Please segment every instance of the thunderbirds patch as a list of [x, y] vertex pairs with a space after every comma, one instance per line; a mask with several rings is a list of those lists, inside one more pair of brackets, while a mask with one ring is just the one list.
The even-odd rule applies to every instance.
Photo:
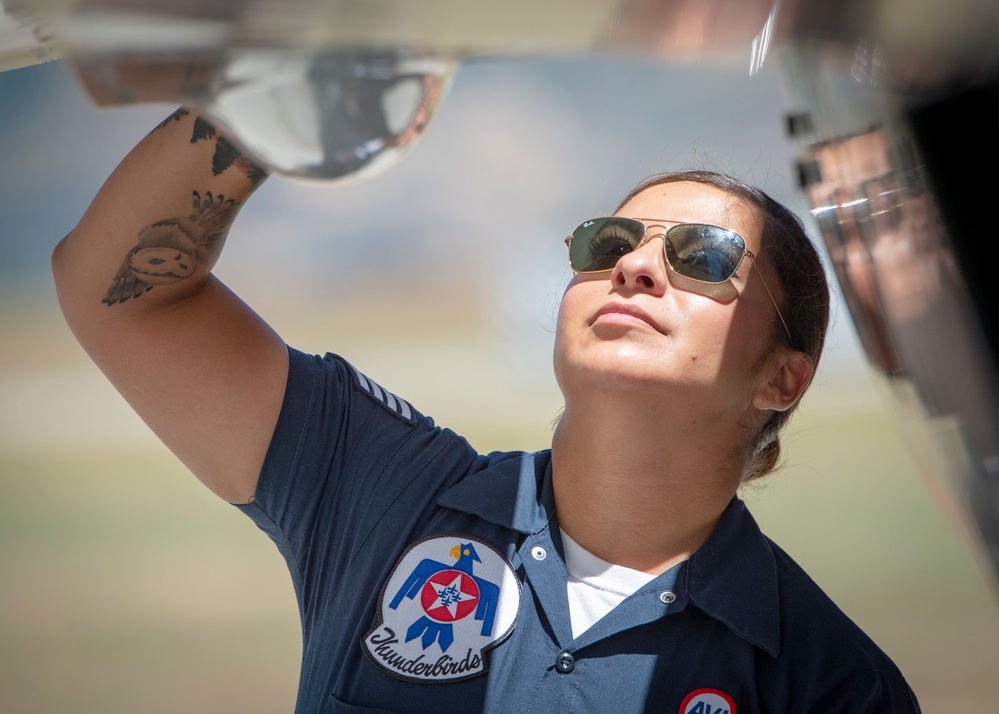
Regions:
[[485, 653], [503, 641], [513, 630], [520, 604], [521, 586], [510, 563], [490, 545], [462, 535], [443, 534], [426, 538], [411, 545], [396, 564], [382, 590], [380, 601], [381, 622], [361, 641], [365, 652], [377, 666], [402, 679], [427, 683], [459, 681], [480, 674], [486, 670]]

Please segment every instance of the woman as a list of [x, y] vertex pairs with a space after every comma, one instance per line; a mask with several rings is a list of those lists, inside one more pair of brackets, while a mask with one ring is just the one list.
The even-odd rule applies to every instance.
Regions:
[[725, 177], [699, 172], [656, 177], [634, 190], [611, 219], [586, 220], [567, 241], [574, 276], [561, 302], [553, 364], [566, 404], [549, 452], [476, 454], [464, 439], [434, 423], [337, 356], [310, 357], [288, 347], [209, 273], [237, 209], [262, 176], [242, 156], [216, 172], [222, 139], [204, 121], [180, 110], [146, 138], [116, 170], [76, 229], [56, 250], [54, 266], [61, 303], [74, 332], [112, 381], [159, 435], [214, 492], [236, 504], [273, 538], [288, 562], [302, 614], [304, 648], [298, 711], [457, 711], [878, 712], [919, 711], [899, 671], [781, 550], [764, 538], [735, 493], [741, 483], [771, 470], [779, 452], [777, 433], [810, 381], [821, 349], [828, 313], [828, 292], [818, 259], [796, 219], [765, 195]]

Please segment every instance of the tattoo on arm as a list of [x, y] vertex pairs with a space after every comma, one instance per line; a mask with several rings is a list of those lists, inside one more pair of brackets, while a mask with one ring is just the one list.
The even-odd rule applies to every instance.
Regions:
[[213, 175], [217, 176], [230, 167], [235, 165], [238, 170], [245, 174], [254, 187], [267, 176], [267, 172], [254, 164], [250, 159], [240, 153], [236, 148], [217, 132], [213, 126], [200, 117], [196, 117], [190, 141], [193, 144], [203, 140], [216, 141], [212, 164]]
[[[190, 143], [194, 144], [200, 141], [215, 141], [215, 149], [212, 161], [212, 172], [214, 176], [218, 176], [230, 167], [234, 166], [245, 175], [251, 184], [251, 190], [268, 176], [268, 171], [255, 164], [246, 156], [242, 154], [209, 123], [199, 116], [195, 116]], [[153, 132], [161, 129], [175, 121], [179, 121], [190, 114], [190, 110], [180, 107], [153, 129]]]
[[154, 128], [153, 132], [163, 128], [174, 121], [180, 121], [181, 119], [189, 114], [189, 110], [182, 107], [179, 108]]
[[140, 231], [138, 243], [126, 256], [101, 302], [109, 306], [140, 296], [155, 286], [182, 281], [195, 275], [201, 267], [212, 262], [220, 252], [229, 228], [240, 204], [221, 195], [214, 196], [208, 191], [203, 196], [194, 190], [191, 214], [187, 216], [168, 218], [154, 223]]

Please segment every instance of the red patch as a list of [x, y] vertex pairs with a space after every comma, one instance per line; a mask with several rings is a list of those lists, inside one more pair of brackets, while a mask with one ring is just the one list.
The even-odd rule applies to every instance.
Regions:
[[692, 691], [683, 701], [679, 710], [679, 714], [736, 714], [736, 707], [732, 698], [719, 690], [708, 688]]
[[421, 590], [420, 597], [423, 610], [429, 617], [438, 622], [449, 623], [463, 619], [472, 613], [478, 605], [480, 592], [473, 578], [460, 571], [448, 569], [438, 572], [429, 578]]

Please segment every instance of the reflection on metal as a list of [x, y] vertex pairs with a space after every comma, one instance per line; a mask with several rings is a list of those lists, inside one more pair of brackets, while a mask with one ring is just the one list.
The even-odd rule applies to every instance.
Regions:
[[918, 463], [951, 493], [951, 505], [995, 573], [999, 573], [999, 321], [991, 288], [999, 254], [991, 213], [996, 200], [989, 177], [999, 166], [999, 3], [991, 0], [511, 0], [499, 3], [435, 0], [0, 0], [0, 70], [41, 61], [61, 51], [51, 26], [68, 46], [82, 83], [99, 104], [160, 100], [192, 103], [215, 118], [251, 154], [284, 174], [315, 178], [362, 177], [397, 160], [424, 130], [457, 63], [474, 56], [583, 53], [596, 50], [660, 55], [673, 61], [710, 61], [758, 72], [774, 46], [782, 48], [789, 103], [788, 129], [800, 146], [800, 178], [863, 344], [909, 432]]
[[401, 49], [353, 49], [340, 51], [308, 52], [280, 49], [233, 49], [218, 51], [199, 48], [195, 51], [147, 53], [81, 53], [76, 56], [78, 76], [94, 100], [101, 105], [160, 100], [196, 105], [261, 163], [288, 176], [325, 179], [363, 178], [388, 167], [401, 158], [427, 126], [451, 74], [453, 63]]
[[[971, 3], [950, 3], [948, 10], [958, 16], [933, 31], [930, 15], [916, 18], [912, 45], [900, 43], [897, 28], [877, 27], [872, 14], [867, 32], [846, 33], [830, 41], [801, 35], [791, 44], [785, 73], [792, 112], [788, 127], [800, 144], [799, 175], [868, 358], [877, 370], [906, 431], [918, 464], [937, 487], [945, 510], [957, 517], [994, 575], [999, 571], [999, 335], [990, 280], [999, 251], [987, 232], [995, 199], [979, 177], [996, 169], [999, 152], [994, 126], [999, 125], [999, 85], [994, 64], [996, 41], [977, 34], [957, 38], [954, 27], [969, 28]], [[892, 3], [882, 1], [874, 10], [892, 11]], [[925, 3], [922, 9], [943, 10], [942, 4]]]
[[[665, 55], [672, 58], [747, 63], [751, 39], [757, 35], [752, 61], [755, 72], [766, 57], [776, 18], [771, 0], [677, 0], [506, 0], [500, 4], [461, 0], [243, 0], [0, 0], [6, 4], [18, 3], [20, 25], [55, 27], [83, 85], [99, 105], [152, 101], [187, 103], [207, 114], [260, 163], [289, 176], [327, 180], [366, 177], [397, 162], [425, 131], [457, 63], [471, 57], [577, 54], [596, 50]], [[30, 53], [17, 49], [17, 62], [28, 63]]]
[[761, 32], [752, 40], [751, 47], [751, 56], [749, 74], [754, 75], [758, 73], [763, 67], [772, 42], [780, 5], [780, 0], [775, 0]]
[[0, 72], [42, 63], [61, 58], [64, 53], [64, 49], [58, 37], [52, 11], [34, 3], [27, 3], [16, 0], [0, 0]]

